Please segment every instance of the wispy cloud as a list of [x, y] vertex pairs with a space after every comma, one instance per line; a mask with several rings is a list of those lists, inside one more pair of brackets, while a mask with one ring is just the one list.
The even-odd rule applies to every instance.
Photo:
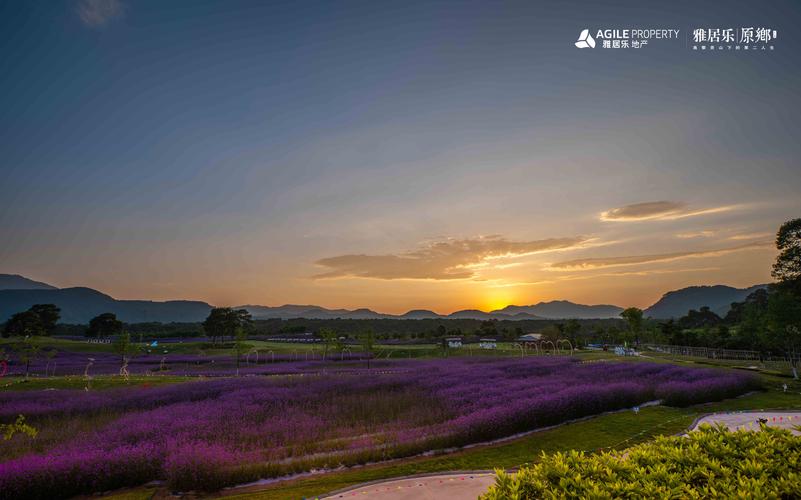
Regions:
[[768, 248], [772, 246], [771, 242], [757, 242], [739, 246], [709, 250], [643, 255], [578, 259], [554, 263], [550, 265], [550, 270], [578, 270], [603, 268], [672, 261], [691, 258], [719, 256], [735, 252], [761, 248]]
[[767, 232], [743, 232], [737, 233], [732, 229], [726, 229], [724, 230], [703, 230], [678, 233], [674, 236], [683, 239], [706, 238], [710, 238], [718, 236], [722, 239], [733, 241], [740, 241], [760, 239], [764, 240], [771, 237], [773, 233]]
[[79, 17], [84, 24], [91, 27], [101, 27], [107, 25], [111, 20], [124, 16], [126, 6], [119, 0], [79, 0], [76, 5], [76, 10]]
[[773, 236], [771, 232], [758, 232], [754, 233], [746, 233], [736, 234], [728, 237], [729, 240], [747, 240], [761, 238], [765, 238]]
[[694, 273], [720, 271], [720, 267], [696, 267], [692, 268], [670, 269], [652, 269], [631, 271], [611, 272], [607, 272], [588, 274], [574, 274], [557, 277], [557, 281], [567, 281], [591, 279], [597, 278], [622, 277], [641, 277], [657, 275], [677, 274], [684, 273]]
[[632, 271], [610, 272], [606, 272], [587, 274], [567, 274], [549, 279], [545, 280], [527, 281], [518, 281], [503, 279], [497, 279], [491, 280], [490, 288], [502, 288], [551, 284], [567, 281], [588, 280], [600, 278], [635, 277], [643, 277], [657, 275], [688, 273], [694, 273], [720, 271], [720, 267], [695, 267], [693, 268], [669, 269], [653, 269]]
[[540, 253], [578, 248], [589, 239], [582, 237], [556, 238], [528, 241], [512, 241], [496, 236], [462, 239], [450, 239], [429, 244], [417, 250], [396, 254], [378, 255], [350, 254], [319, 259], [316, 264], [329, 270], [314, 277], [317, 279], [325, 279], [351, 277], [391, 280], [396, 279], [417, 279], [440, 280], [469, 279], [476, 278], [478, 269], [489, 260], [507, 257], [518, 257]]
[[694, 231], [679, 233], [675, 236], [682, 239], [705, 238], [709, 238], [714, 236], [718, 233], [713, 230], [702, 230], [700, 231]]
[[626, 222], [631, 221], [660, 220], [673, 220], [703, 215], [725, 212], [736, 208], [736, 205], [691, 209], [686, 203], [673, 201], [656, 201], [633, 204], [611, 209], [600, 213], [600, 219], [604, 221]]

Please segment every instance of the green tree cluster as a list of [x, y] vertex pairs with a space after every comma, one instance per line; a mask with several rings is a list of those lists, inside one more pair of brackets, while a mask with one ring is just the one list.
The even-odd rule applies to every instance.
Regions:
[[5, 323], [2, 333], [2, 337], [19, 336], [34, 336], [49, 335], [53, 332], [60, 317], [60, 310], [55, 304], [37, 304], [32, 306], [26, 311], [16, 313]]
[[632, 342], [639, 345], [640, 338], [643, 328], [643, 312], [641, 309], [634, 307], [630, 307], [621, 312], [620, 315], [627, 323], [628, 327], [628, 335], [627, 342]]
[[236, 310], [228, 307], [213, 308], [204, 322], [202, 323], [204, 331], [211, 339], [213, 343], [224, 342], [226, 338], [234, 340], [239, 332], [249, 333], [252, 328], [252, 318], [250, 314], [247, 310], [243, 309]]
[[88, 328], [85, 333], [86, 337], [104, 339], [116, 335], [121, 335], [123, 331], [123, 322], [117, 319], [116, 315], [113, 313], [103, 313], [90, 320]]

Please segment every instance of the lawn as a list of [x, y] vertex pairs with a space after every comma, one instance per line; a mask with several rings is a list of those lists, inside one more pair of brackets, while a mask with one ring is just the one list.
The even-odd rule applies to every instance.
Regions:
[[[192, 339], [173, 341], [161, 338], [156, 346], [145, 343], [137, 343], [134, 338], [127, 368], [130, 373], [160, 372], [171, 371], [170, 375], [200, 376], [229, 375], [236, 374], [236, 352], [234, 343], [213, 344]], [[88, 369], [89, 375], [110, 375], [119, 373], [122, 365], [121, 355], [115, 353], [114, 343], [100, 343], [56, 337], [34, 337], [28, 342], [39, 350], [27, 368], [29, 377], [36, 378], [82, 374]], [[250, 339], [240, 346], [240, 364], [252, 368], [257, 364], [262, 365], [292, 361], [311, 361], [320, 360], [337, 361], [367, 358], [358, 345], [346, 345], [342, 351], [330, 349], [326, 352], [323, 345], [312, 343], [287, 343]], [[520, 350], [511, 344], [500, 343], [498, 350], [484, 350], [474, 346], [444, 351], [434, 344], [376, 345], [374, 352], [368, 357], [393, 360], [417, 358], [436, 358], [466, 356], [494, 356], [503, 357], [520, 355]], [[0, 339], [0, 359], [10, 359], [7, 376], [26, 375], [26, 365], [20, 361], [18, 351], [22, 344], [18, 339]], [[267, 369], [264, 373], [251, 369], [252, 374], [270, 374], [276, 370]]]

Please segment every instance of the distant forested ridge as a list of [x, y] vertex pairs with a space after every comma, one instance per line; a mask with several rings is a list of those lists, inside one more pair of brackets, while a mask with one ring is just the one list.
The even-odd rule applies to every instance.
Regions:
[[694, 309], [698, 310], [705, 306], [721, 317], [727, 313], [732, 303], [744, 301], [750, 294], [759, 289], [766, 288], [767, 283], [741, 289], [722, 285], [689, 287], [665, 293], [659, 301], [644, 310], [644, 316], [658, 319], [679, 318], [687, 314], [689, 310]]

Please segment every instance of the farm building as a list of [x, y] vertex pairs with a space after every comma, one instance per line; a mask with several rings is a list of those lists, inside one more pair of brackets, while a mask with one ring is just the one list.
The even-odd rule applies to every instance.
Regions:
[[479, 344], [480, 348], [485, 349], [497, 349], [497, 343], [496, 339], [488, 338], [484, 338], [480, 339]]
[[536, 342], [542, 339], [542, 334], [538, 333], [528, 333], [521, 336], [517, 339], [517, 341], [522, 343], [529, 342]]

